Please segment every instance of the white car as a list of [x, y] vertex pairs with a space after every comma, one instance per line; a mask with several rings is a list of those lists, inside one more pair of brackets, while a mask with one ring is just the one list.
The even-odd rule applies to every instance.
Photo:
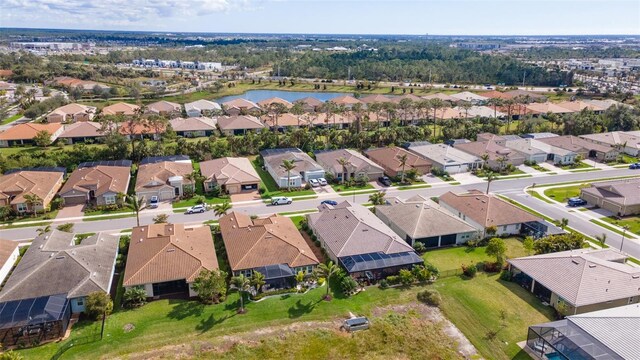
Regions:
[[274, 205], [281, 205], [290, 204], [292, 203], [292, 199], [287, 197], [275, 197], [271, 199], [271, 204]]
[[158, 206], [159, 201], [158, 196], [152, 196], [150, 199], [150, 201], [148, 207], [151, 208], [157, 208]]
[[190, 207], [186, 212], [187, 214], [202, 213], [203, 213], [206, 211], [206, 207], [203, 205], [201, 204]]
[[315, 179], [311, 179], [308, 181], [311, 186], [314, 187], [319, 187], [320, 185], [319, 181]]
[[321, 187], [322, 186], [326, 186], [328, 183], [326, 179], [324, 178], [319, 178], [318, 181]]

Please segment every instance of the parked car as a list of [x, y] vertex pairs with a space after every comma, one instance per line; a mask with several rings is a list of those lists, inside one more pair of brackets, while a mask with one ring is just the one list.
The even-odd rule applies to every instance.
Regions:
[[312, 187], [319, 187], [320, 185], [319, 181], [316, 179], [311, 179], [310, 178], [309, 183], [311, 186]]
[[387, 187], [392, 185], [391, 179], [390, 178], [386, 176], [381, 176], [383, 177], [379, 177], [378, 180], [383, 186], [387, 186]]
[[331, 200], [324, 200], [321, 203], [321, 204], [325, 204], [335, 206], [338, 204], [337, 201]]
[[190, 208], [187, 209], [186, 213], [189, 214], [199, 213], [203, 213], [207, 210], [206, 209], [205, 205], [201, 204], [190, 207]]
[[157, 208], [159, 203], [159, 199], [158, 196], [152, 196], [150, 199], [150, 201], [148, 207], [151, 208]]
[[344, 331], [350, 332], [369, 329], [370, 324], [368, 318], [364, 317], [355, 317], [357, 318], [346, 319], [341, 327], [341, 330], [346, 330]]
[[629, 165], [629, 169], [640, 169], [640, 163], [634, 163]]
[[274, 205], [281, 205], [290, 204], [292, 203], [292, 199], [287, 197], [275, 197], [271, 199], [271, 204]]
[[328, 183], [326, 179], [324, 178], [319, 178], [318, 181], [321, 187], [322, 186], [326, 186]]
[[587, 204], [588, 203], [584, 200], [578, 197], [576, 197], [568, 199], [568, 206], [573, 207], [583, 206]]

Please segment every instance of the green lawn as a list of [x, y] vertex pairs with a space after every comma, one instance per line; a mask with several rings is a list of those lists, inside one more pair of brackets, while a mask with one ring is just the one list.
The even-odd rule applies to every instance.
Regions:
[[[51, 220], [55, 219], [58, 213], [58, 209], [53, 211], [50, 211], [44, 214], [39, 213], [36, 217], [31, 215], [23, 217], [13, 220], [4, 221], [0, 222], [0, 223], [12, 226], [16, 226], [26, 222], [38, 221], [43, 220]], [[33, 226], [32, 224], [27, 226]]]
[[[195, 198], [190, 198], [192, 199], [188, 199], [179, 201], [173, 203], [172, 206], [174, 209], [179, 208], [189, 207], [193, 206], [197, 204]], [[204, 195], [206, 200], [205, 201], [206, 204], [218, 204], [222, 203], [226, 201], [231, 202], [230, 198], [226, 198], [214, 197], [210, 195]]]
[[261, 184], [267, 191], [262, 194], [262, 198], [266, 199], [277, 196], [285, 196], [289, 197], [294, 196], [315, 195], [315, 191], [310, 189], [308, 190], [304, 189], [287, 191], [286, 189], [280, 189], [275, 181], [268, 172], [261, 167], [257, 162], [257, 159], [253, 159], [252, 164], [259, 175], [261, 179]]
[[85, 218], [86, 216], [105, 215], [117, 214], [132, 213], [132, 210], [126, 207], [125, 207], [115, 210], [97, 210], [89, 212], [85, 212], [84, 214]]
[[[459, 270], [463, 264], [466, 265], [476, 264], [480, 262], [495, 261], [494, 257], [488, 256], [485, 252], [486, 247], [474, 247], [460, 246], [426, 251], [422, 256], [424, 260], [434, 265], [441, 271], [448, 271]], [[519, 239], [514, 237], [504, 239], [507, 246], [507, 257], [512, 258], [526, 256], [528, 255]]]
[[567, 186], [551, 188], [545, 190], [544, 193], [546, 196], [552, 199], [561, 203], [565, 203], [569, 198], [576, 197], [580, 196], [580, 189], [584, 188], [589, 186], [589, 184], [585, 183], [584, 184], [580, 184], [572, 186]]
[[542, 172], [549, 172], [550, 170], [541, 166], [537, 164], [532, 164], [534, 165], [529, 166], [536, 170]]
[[587, 164], [581, 161], [580, 162], [576, 162], [572, 164], [562, 165], [556, 165], [563, 169], [567, 170], [578, 169], [589, 168], [593, 168], [593, 166]]
[[615, 217], [611, 216], [612, 217], [605, 217], [598, 219], [614, 225], [619, 227], [628, 226], [630, 232], [640, 235], [640, 216], [629, 216], [619, 219]]
[[0, 125], [5, 125], [10, 123], [19, 119], [24, 115], [21, 114], [16, 114], [14, 115], [6, 118], [1, 121], [0, 120]]
[[429, 188], [432, 186], [428, 184], [414, 184], [416, 185], [404, 186], [398, 186], [398, 190], [407, 190], [425, 188]]
[[600, 171], [603, 169], [601, 168], [595, 168], [591, 167], [589, 168], [577, 169], [573, 170], [569, 170], [569, 172], [576, 173], [581, 172], [585, 172]]
[[350, 187], [342, 184], [332, 184], [331, 187], [337, 192], [356, 191], [361, 190], [374, 189], [374, 187], [369, 183], [368, 183], [364, 186], [354, 186]]
[[530, 190], [528, 190], [527, 193], [532, 196], [544, 202], [553, 204], [554, 203], [541, 195], [536, 191]]

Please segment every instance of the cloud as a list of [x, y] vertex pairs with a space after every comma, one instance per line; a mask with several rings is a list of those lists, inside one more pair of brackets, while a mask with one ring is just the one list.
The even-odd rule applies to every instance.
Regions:
[[[251, 10], [251, 0], [0, 0], [0, 18], [11, 19], [26, 18], [36, 23], [42, 21], [69, 24], [101, 25], [112, 24], [122, 25], [140, 23], [150, 23], [156, 26], [160, 23], [172, 18], [202, 16], [235, 10]], [[153, 20], [159, 20], [156, 24]]]

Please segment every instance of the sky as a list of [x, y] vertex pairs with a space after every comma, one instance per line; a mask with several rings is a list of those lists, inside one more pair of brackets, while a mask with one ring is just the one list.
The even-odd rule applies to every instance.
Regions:
[[232, 0], [0, 0], [0, 27], [17, 27], [71, 29], [164, 31], [173, 32], [281, 33], [360, 34], [502, 35], [572, 35], [617, 34], [640, 35], [640, 0], [412, 0]]

